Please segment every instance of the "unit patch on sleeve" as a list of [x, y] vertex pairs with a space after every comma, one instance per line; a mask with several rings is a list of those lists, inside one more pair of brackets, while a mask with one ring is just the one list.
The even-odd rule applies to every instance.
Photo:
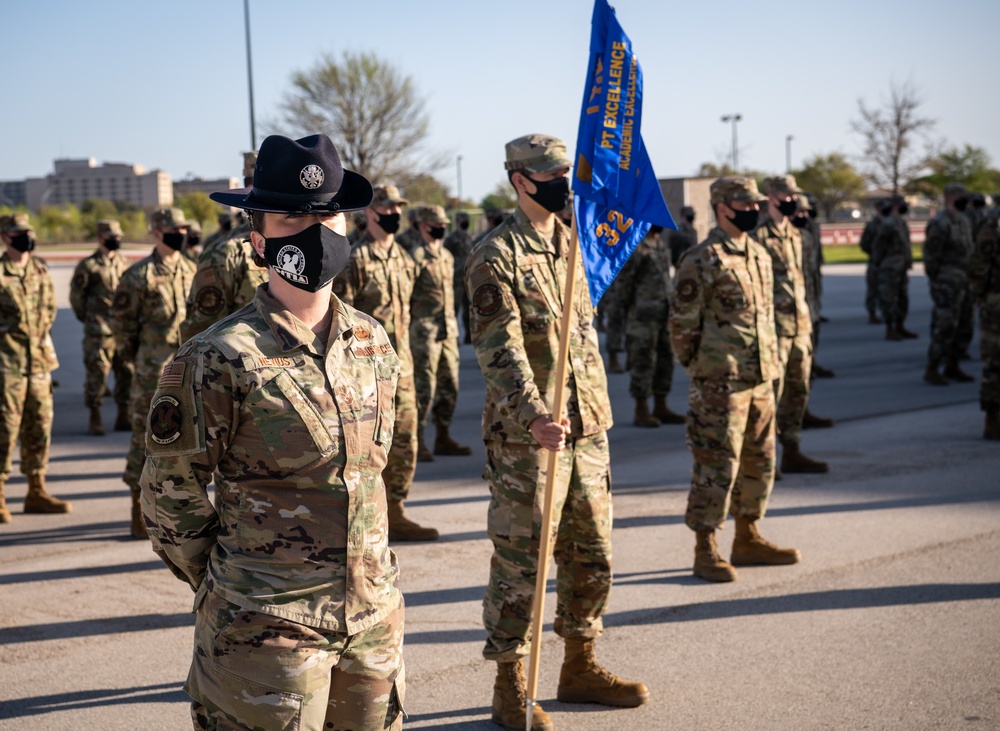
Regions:
[[149, 426], [150, 438], [159, 445], [164, 445], [172, 443], [180, 437], [182, 412], [178, 400], [170, 396], [161, 396], [151, 407], [149, 419]]

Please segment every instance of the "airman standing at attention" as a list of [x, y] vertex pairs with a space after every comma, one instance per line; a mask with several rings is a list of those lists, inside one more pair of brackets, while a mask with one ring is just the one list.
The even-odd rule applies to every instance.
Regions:
[[467, 213], [460, 211], [455, 215], [456, 227], [444, 240], [444, 247], [451, 253], [454, 260], [454, 293], [456, 316], [460, 318], [465, 334], [464, 339], [466, 343], [470, 343], [469, 326], [469, 304], [464, 285], [464, 275], [465, 265], [473, 244], [472, 237], [467, 233], [471, 222]]
[[980, 348], [983, 365], [980, 389], [980, 405], [985, 414], [984, 438], [990, 440], [1000, 440], [1000, 204], [990, 209], [981, 225], [969, 269], [969, 289], [980, 309]]
[[[457, 401], [459, 372], [458, 324], [454, 312], [454, 265], [451, 254], [443, 245], [445, 227], [449, 221], [441, 206], [424, 206], [416, 210], [415, 224], [422, 238], [422, 244], [414, 249], [413, 256], [416, 268], [415, 279], [411, 301], [410, 343], [413, 356], [418, 413], [418, 461], [433, 461], [434, 456], [468, 456], [472, 449], [454, 441], [449, 432]], [[432, 413], [436, 431], [433, 455], [426, 445], [424, 431], [428, 418]]]
[[47, 264], [32, 253], [37, 242], [27, 213], [16, 213], [0, 217], [0, 237], [6, 250], [0, 258], [0, 381], [2, 412], [0, 425], [0, 523], [11, 523], [11, 515], [5, 503], [5, 484], [11, 473], [13, 456], [19, 438], [21, 447], [20, 471], [27, 476], [28, 486], [23, 508], [25, 513], [66, 513], [71, 511], [71, 503], [57, 499], [47, 492], [45, 478], [48, 467], [53, 417], [52, 372], [59, 366], [51, 336], [51, 330], [57, 308], [53, 285]]
[[217, 245], [220, 245], [228, 239], [233, 229], [233, 215], [230, 210], [226, 210], [217, 214], [218, 229], [203, 240], [201, 256], [203, 256]]
[[877, 270], [880, 307], [886, 323], [886, 340], [896, 341], [918, 337], [917, 333], [904, 329], [904, 321], [908, 311], [908, 291], [907, 270], [912, 267], [912, 253], [906, 224], [900, 216], [901, 211], [905, 212], [905, 200], [899, 196], [891, 199], [873, 239], [870, 260]]
[[115, 292], [111, 312], [111, 322], [119, 355], [134, 366], [129, 405], [133, 432], [123, 478], [132, 495], [131, 535], [139, 540], [147, 537], [139, 506], [139, 480], [146, 454], [145, 443], [146, 423], [151, 401], [164, 367], [171, 360], [182, 341], [180, 328], [186, 313], [185, 303], [196, 266], [182, 254], [186, 231], [190, 223], [179, 208], [161, 208], [150, 214], [150, 231], [156, 242], [151, 254], [133, 265], [125, 272]]
[[407, 212], [407, 228], [395, 238], [398, 245], [410, 255], [421, 242], [421, 238], [416, 223], [416, 213], [422, 205], [416, 205], [412, 208], [409, 208]]
[[878, 313], [878, 270], [871, 260], [871, 251], [875, 236], [887, 211], [891, 205], [888, 199], [880, 199], [875, 202], [876, 215], [865, 224], [860, 240], [860, 248], [868, 257], [865, 273], [865, 307], [868, 314], [868, 324], [881, 324], [883, 320]]
[[[567, 643], [556, 696], [562, 702], [630, 707], [644, 704], [650, 692], [642, 683], [621, 680], [600, 665], [593, 652], [611, 591], [611, 479], [607, 430], [613, 423], [585, 274], [578, 259], [575, 273], [566, 270], [571, 236], [556, 214], [565, 207], [569, 193], [569, 162], [565, 142], [549, 136], [534, 134], [515, 139], [506, 145], [506, 170], [519, 199], [516, 211], [474, 247], [466, 269], [473, 343], [486, 384], [486, 403], [482, 424], [487, 456], [483, 475], [491, 491], [487, 530], [494, 547], [483, 615], [487, 636], [484, 657], [498, 663], [492, 708], [492, 720], [510, 731], [522, 731], [526, 722], [525, 682], [522, 657], [528, 654], [539, 547], [545, 474], [549, 450], [558, 452], [559, 478], [555, 484], [554, 515], [559, 517], [553, 552], [557, 569], [556, 633]], [[571, 319], [566, 415], [560, 423], [551, 416], [564, 291], [569, 276], [575, 277], [577, 294]], [[550, 717], [536, 705], [531, 729], [552, 729]]]
[[[729, 582], [738, 578], [734, 566], [795, 564], [801, 559], [798, 549], [777, 547], [761, 537], [756, 524], [764, 517], [774, 480], [776, 455], [775, 434], [776, 410], [774, 385], [781, 373], [776, 333], [772, 264], [767, 249], [747, 234], [758, 224], [759, 204], [768, 200], [758, 192], [754, 179], [734, 176], [720, 178], [711, 185], [711, 201], [718, 224], [704, 241], [681, 257], [671, 301], [669, 328], [674, 353], [691, 378], [686, 438], [694, 461], [685, 522], [696, 534], [694, 574], [710, 582]], [[736, 532], [729, 563], [720, 556], [715, 533], [724, 526], [727, 514], [734, 516]]]
[[184, 256], [197, 265], [203, 251], [202, 240], [202, 229], [200, 224], [196, 220], [191, 220], [188, 229], [183, 250]]
[[115, 379], [114, 398], [118, 408], [114, 431], [127, 431], [131, 429], [128, 408], [128, 402], [132, 376], [132, 364], [124, 360], [117, 352], [110, 320], [110, 311], [115, 291], [129, 264], [125, 256], [119, 252], [122, 240], [122, 231], [118, 220], [102, 220], [97, 222], [98, 249], [76, 266], [70, 287], [70, 302], [75, 315], [84, 325], [83, 355], [86, 374], [84, 389], [85, 403], [90, 410], [89, 433], [96, 435], [105, 435], [100, 407], [107, 388], [108, 375], [113, 371]]
[[690, 206], [683, 206], [681, 214], [681, 219], [678, 223], [678, 228], [668, 234], [671, 264], [676, 267], [683, 253], [698, 243], [696, 230], [693, 225], [695, 218], [695, 210]]
[[[811, 316], [806, 296], [801, 235], [790, 219], [797, 209], [797, 195], [802, 192], [791, 175], [769, 177], [764, 183], [764, 192], [768, 198], [767, 213], [752, 235], [769, 253], [773, 267], [774, 303], [780, 375], [776, 383], [777, 431], [782, 447], [781, 471], [791, 473], [822, 473], [828, 471], [828, 464], [808, 458], [800, 450], [801, 431], [808, 406], [813, 349]], [[813, 416], [811, 420], [813, 426], [832, 426], [832, 421]]]
[[412, 258], [396, 241], [402, 207], [408, 204], [394, 184], [376, 187], [371, 205], [366, 210], [366, 236], [352, 248], [349, 266], [334, 287], [334, 292], [361, 311], [372, 316], [383, 326], [400, 360], [401, 368], [395, 395], [395, 417], [394, 434], [387, 464], [383, 472], [388, 498], [389, 541], [421, 541], [436, 540], [439, 534], [436, 529], [419, 525], [405, 514], [403, 502], [409, 497], [416, 465], [418, 417], [409, 329], [411, 318], [410, 304], [415, 278], [415, 266]]

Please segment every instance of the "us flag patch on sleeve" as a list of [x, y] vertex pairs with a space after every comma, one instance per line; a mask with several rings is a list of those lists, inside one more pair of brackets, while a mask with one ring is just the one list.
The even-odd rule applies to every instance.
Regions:
[[172, 362], [164, 367], [159, 382], [158, 387], [180, 387], [183, 382], [183, 376], [186, 365], [182, 362]]

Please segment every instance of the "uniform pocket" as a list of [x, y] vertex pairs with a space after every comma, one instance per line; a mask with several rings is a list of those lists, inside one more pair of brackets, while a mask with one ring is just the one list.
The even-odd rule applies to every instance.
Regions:
[[255, 423], [274, 461], [282, 470], [294, 471], [330, 456], [335, 452], [336, 446], [317, 408], [304, 392], [285, 371], [281, 371], [273, 379], [262, 386], [247, 399], [249, 410], [256, 415]]

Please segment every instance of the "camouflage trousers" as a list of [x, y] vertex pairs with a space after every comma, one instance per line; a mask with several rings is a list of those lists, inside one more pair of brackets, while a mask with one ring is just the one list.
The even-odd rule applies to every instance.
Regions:
[[[483, 602], [483, 619], [487, 635], [484, 658], [500, 662], [511, 662], [528, 653], [540, 540], [544, 491], [549, 452], [535, 445], [488, 442], [484, 478], [489, 483], [491, 498], [488, 514], [488, 533], [494, 547], [487, 590]], [[565, 449], [558, 454], [558, 476], [555, 489], [554, 516], [558, 516], [558, 524], [553, 527], [553, 553], [557, 570], [556, 583], [555, 633], [562, 637], [597, 638], [603, 631], [602, 618], [608, 603], [612, 581], [611, 558], [612, 510], [609, 451], [606, 432], [569, 440]]]
[[133, 366], [117, 356], [114, 338], [110, 336], [85, 334], [83, 342], [84, 363], [86, 372], [84, 391], [85, 405], [89, 407], [100, 407], [103, 397], [107, 391], [107, 380], [111, 372], [114, 372], [115, 383], [113, 394], [116, 403], [121, 410], [128, 409], [130, 387], [133, 375]]
[[695, 531], [707, 528], [722, 528], [728, 513], [754, 519], [764, 517], [774, 480], [776, 447], [775, 442], [775, 398], [772, 383], [751, 384], [734, 381], [694, 378], [690, 385], [687, 427], [687, 442], [693, 457], [692, 479], [685, 519], [686, 524]]
[[669, 338], [667, 319], [645, 321], [629, 318], [627, 326], [629, 359], [631, 365], [630, 384], [630, 395], [636, 399], [646, 399], [651, 395], [666, 395], [670, 392], [674, 366], [674, 360]]
[[775, 397], [777, 405], [776, 427], [781, 443], [800, 444], [803, 419], [808, 405], [812, 364], [812, 336], [779, 337], [778, 342], [779, 367], [782, 375], [775, 383]]
[[604, 307], [605, 319], [605, 347], [608, 353], [622, 352], [625, 348], [625, 338], [627, 315], [627, 311], [620, 300], [613, 282], [605, 294], [601, 301], [606, 303]]
[[970, 344], [973, 336], [973, 303], [969, 292], [966, 278], [962, 276], [941, 276], [930, 280], [930, 292], [933, 303], [931, 326], [931, 341], [928, 353], [928, 364], [935, 367], [948, 360], [958, 360]]
[[387, 462], [382, 474], [385, 483], [387, 496], [390, 501], [401, 501], [407, 499], [412, 483], [416, 466], [418, 414], [413, 374], [399, 377], [394, 401], [395, 405], [395, 418], [392, 442], [388, 453]]
[[869, 260], [866, 266], [865, 281], [866, 285], [865, 296], [865, 308], [869, 314], [876, 314], [878, 310], [879, 298], [878, 268]]
[[19, 437], [21, 450], [20, 471], [27, 475], [44, 473], [48, 467], [54, 409], [53, 402], [51, 372], [29, 375], [0, 373], [0, 387], [2, 391], [3, 418], [0, 422], [0, 446], [4, 453], [0, 456], [0, 481], [6, 481], [11, 474], [13, 456]]
[[243, 608], [209, 592], [197, 612], [193, 661], [184, 690], [192, 699], [191, 712], [195, 731], [279, 730], [316, 731], [331, 729], [342, 731], [378, 731], [401, 729], [405, 684], [405, 673], [402, 654], [404, 611], [402, 603], [379, 624], [354, 636], [319, 629]]
[[982, 374], [980, 390], [980, 399], [982, 410], [989, 411], [1000, 408], [1000, 292], [985, 296], [980, 311], [980, 346], [982, 362]]
[[458, 395], [459, 377], [459, 351], [457, 339], [454, 335], [439, 341], [436, 337], [413, 337], [416, 333], [411, 329], [410, 345], [414, 363], [414, 377], [418, 415], [418, 429], [422, 432], [426, 425], [429, 416], [433, 414], [433, 423], [439, 427], [450, 427], [455, 410]]
[[878, 271], [878, 285], [879, 299], [882, 313], [887, 323], [902, 323], [907, 316], [909, 307], [908, 292], [908, 278], [905, 259], [901, 256], [889, 258], [880, 264]]
[[157, 388], [162, 371], [162, 367], [153, 370], [144, 367], [136, 369], [133, 375], [129, 397], [129, 413], [132, 430], [132, 434], [126, 461], [126, 466], [122, 478], [135, 495], [139, 493], [140, 478], [146, 458], [146, 438], [147, 421], [151, 402]]

